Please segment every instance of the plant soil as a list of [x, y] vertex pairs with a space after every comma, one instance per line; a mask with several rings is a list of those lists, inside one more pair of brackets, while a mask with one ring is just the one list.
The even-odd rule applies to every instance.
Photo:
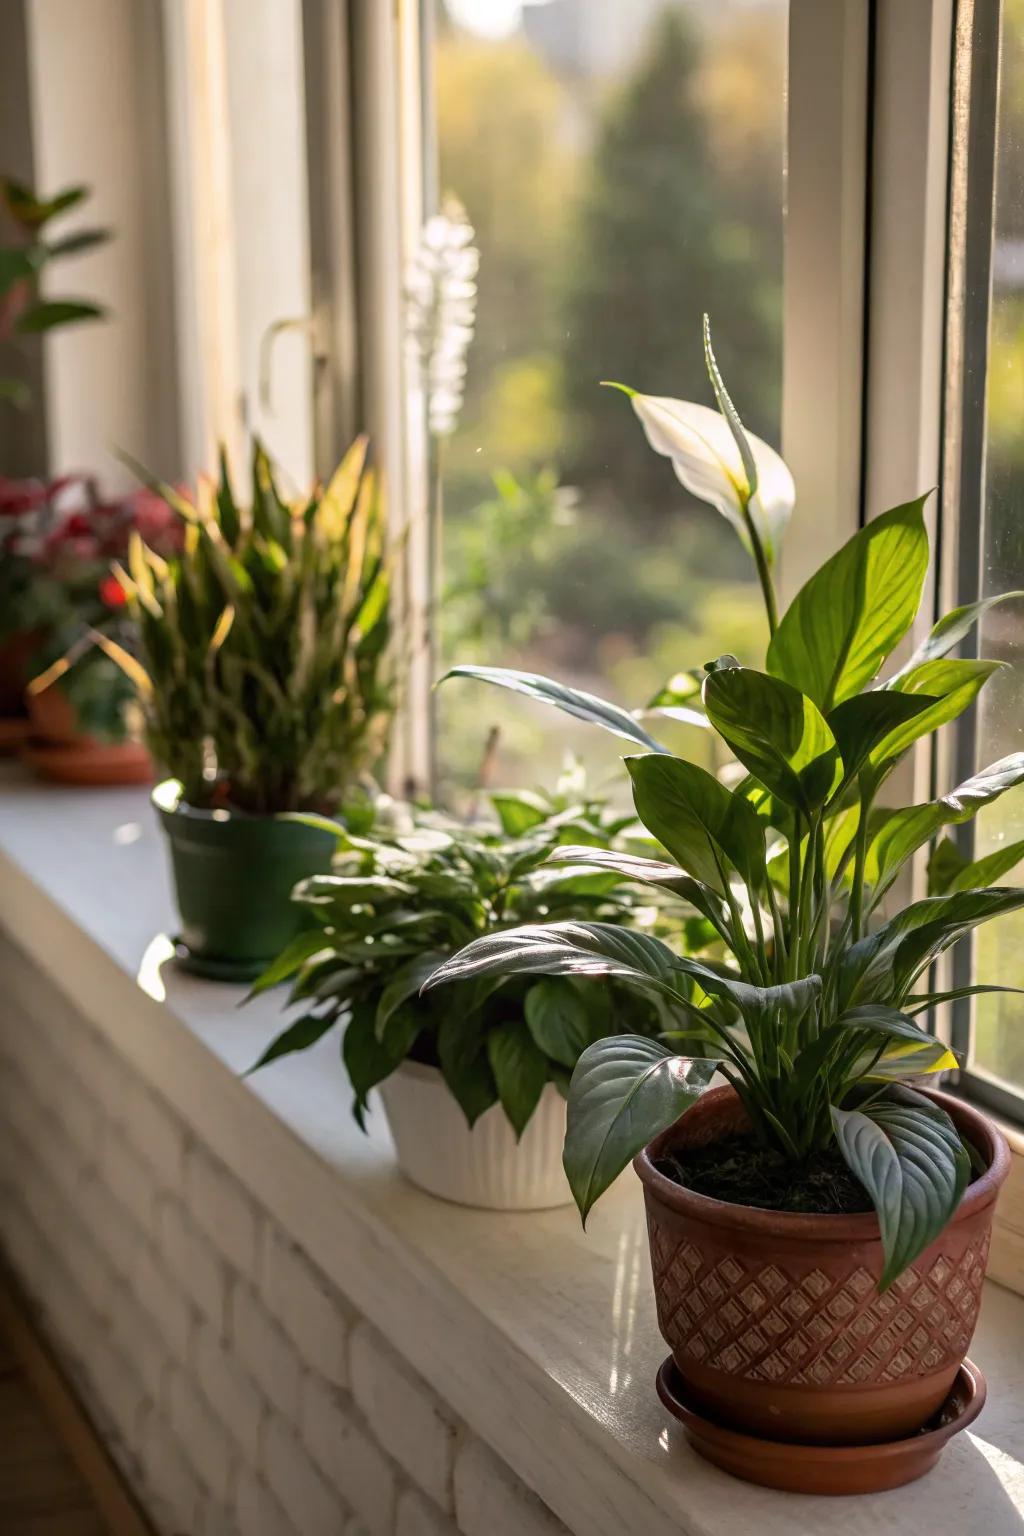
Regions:
[[804, 1162], [794, 1163], [777, 1150], [763, 1146], [747, 1135], [733, 1134], [701, 1147], [688, 1148], [658, 1159], [655, 1165], [659, 1172], [689, 1190], [728, 1203], [784, 1212], [812, 1214], [850, 1214], [870, 1212], [873, 1208], [868, 1193], [846, 1165], [836, 1148], [815, 1152]]

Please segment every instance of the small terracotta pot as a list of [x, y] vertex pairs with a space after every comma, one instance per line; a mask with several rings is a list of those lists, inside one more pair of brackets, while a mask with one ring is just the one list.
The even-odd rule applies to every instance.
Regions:
[[24, 690], [31, 673], [31, 658], [40, 638], [35, 632], [22, 631], [12, 635], [0, 645], [0, 716], [20, 716], [25, 714]]
[[26, 758], [41, 776], [59, 782], [78, 785], [108, 786], [150, 783], [153, 777], [153, 763], [145, 748], [136, 741], [105, 743], [81, 731], [73, 703], [59, 684], [53, 684], [40, 692], [27, 692], [25, 696], [29, 712], [30, 740], [25, 752]]
[[721, 1202], [683, 1188], [653, 1166], [660, 1157], [750, 1129], [741, 1105], [731, 1087], [708, 1092], [681, 1121], [654, 1140], [633, 1162], [644, 1188], [659, 1327], [672, 1352], [690, 1403], [721, 1424], [769, 1439], [827, 1445], [860, 1445], [893, 1440], [914, 1433], [934, 1415], [948, 1396], [975, 1330], [997, 1193], [1010, 1168], [1009, 1148], [996, 1127], [970, 1106], [946, 1095], [932, 1093], [984, 1159], [987, 1170], [970, 1185], [945, 1232], [881, 1295], [877, 1288], [884, 1260], [876, 1215], [807, 1215], [776, 1212]]

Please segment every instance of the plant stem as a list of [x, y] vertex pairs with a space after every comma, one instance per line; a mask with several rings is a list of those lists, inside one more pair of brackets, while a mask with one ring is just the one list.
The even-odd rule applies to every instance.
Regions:
[[750, 539], [752, 552], [764, 600], [768, 621], [770, 635], [773, 636], [778, 626], [777, 600], [771, 574], [770, 563], [764, 549], [750, 513], [748, 496], [741, 501], [742, 516]]
[[860, 939], [862, 926], [864, 878], [867, 848], [869, 815], [873, 796], [871, 789], [862, 781], [860, 815], [856, 836], [855, 861], [850, 904], [851, 930], [851, 940], [854, 944]]
[[801, 820], [800, 813], [794, 809], [789, 851], [789, 977], [796, 980], [799, 976], [800, 950], [800, 901], [801, 867], [800, 849], [801, 835]]

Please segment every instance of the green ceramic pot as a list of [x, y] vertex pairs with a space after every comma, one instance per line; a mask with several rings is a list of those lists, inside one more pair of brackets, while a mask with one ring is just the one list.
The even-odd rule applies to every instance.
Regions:
[[170, 844], [172, 870], [180, 916], [179, 955], [186, 967], [200, 974], [228, 980], [247, 980], [255, 977], [307, 923], [307, 914], [289, 898], [296, 883], [307, 876], [328, 872], [336, 845], [332, 834], [283, 819], [195, 809], [181, 799], [179, 782], [169, 779], [155, 788], [152, 799]]

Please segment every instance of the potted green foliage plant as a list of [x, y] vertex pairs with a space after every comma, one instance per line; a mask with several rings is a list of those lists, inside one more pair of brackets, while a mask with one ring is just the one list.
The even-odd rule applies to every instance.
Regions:
[[[968, 1103], [919, 1088], [914, 1081], [957, 1063], [920, 1022], [929, 1005], [989, 986], [937, 991], [931, 963], [977, 924], [1024, 906], [1024, 891], [996, 883], [1024, 853], [1020, 842], [970, 864], [946, 849], [932, 860], [930, 894], [906, 903], [896, 883], [914, 854], [1024, 779], [1024, 754], [1009, 755], [938, 798], [907, 807], [887, 804], [886, 784], [913, 746], [968, 709], [999, 663], [953, 655], [994, 598], [946, 614], [901, 665], [892, 658], [917, 617], [930, 554], [921, 498], [876, 517], [818, 569], [779, 617], [771, 570], [794, 495], [788, 469], [770, 447], [745, 433], [716, 368], [706, 329], [705, 352], [718, 409], [628, 392], [653, 448], [670, 457], [679, 480], [731, 520], [756, 562], [771, 635], [763, 671], [741, 667], [730, 656], [708, 663], [700, 692], [704, 720], [740, 767], [730, 784], [656, 746], [626, 712], [535, 675], [462, 668], [618, 731], [645, 750], [626, 759], [638, 816], [668, 856], [642, 865], [603, 850], [555, 849], [553, 861], [616, 870], [674, 894], [703, 919], [705, 950], [681, 956], [652, 935], [628, 934], [598, 922], [546, 922], [483, 935], [438, 969], [426, 986], [533, 975], [606, 978], [663, 1001], [676, 1023], [662, 1038], [605, 1037], [583, 1051], [570, 1086], [564, 1165], [582, 1216], [632, 1158], [644, 1185], [659, 1318], [686, 1405], [719, 1425], [776, 1441], [858, 1445], [915, 1435], [950, 1393], [975, 1326], [996, 1195], [1010, 1165], [1001, 1133]], [[896, 1463], [877, 1456], [863, 1487], [901, 1480]]]
[[354, 1093], [354, 1114], [362, 1126], [370, 1090], [379, 1086], [401, 1169], [417, 1185], [448, 1200], [495, 1209], [543, 1209], [572, 1199], [560, 1162], [565, 1122], [564, 1098], [572, 1069], [586, 1044], [627, 1026], [653, 1036], [662, 1002], [616, 987], [588, 1000], [572, 978], [505, 977], [421, 998], [420, 986], [437, 965], [475, 936], [547, 917], [601, 920], [630, 940], [621, 923], [639, 907], [621, 872], [548, 862], [550, 854], [570, 841], [626, 856], [622, 833], [633, 818], [613, 817], [574, 774], [552, 794], [493, 793], [490, 821], [466, 826], [436, 812], [388, 804], [336, 831], [339, 850], [332, 873], [309, 877], [296, 889], [295, 900], [317, 926], [295, 939], [257, 984], [256, 991], [293, 977], [291, 1000], [304, 1010], [267, 1049], [257, 1066], [309, 1047], [342, 1022], [342, 1054]]
[[330, 866], [335, 838], [322, 829], [289, 818], [289, 813], [330, 813], [382, 753], [394, 704], [389, 656], [390, 568], [384, 510], [362, 437], [353, 445], [328, 485], [293, 503], [281, 496], [264, 450], [254, 445], [250, 504], [237, 501], [223, 455], [219, 483], [201, 482], [193, 502], [165, 485], [158, 488], [183, 524], [181, 550], [167, 559], [135, 534], [125, 568], [115, 568], [139, 636], [137, 659], [100, 633], [96, 642], [132, 678], [143, 710], [145, 737], [153, 759], [171, 776], [154, 791], [154, 802], [169, 842], [181, 923], [183, 963], [207, 975], [246, 979], [256, 976], [304, 923], [305, 911], [288, 899], [296, 880]]

